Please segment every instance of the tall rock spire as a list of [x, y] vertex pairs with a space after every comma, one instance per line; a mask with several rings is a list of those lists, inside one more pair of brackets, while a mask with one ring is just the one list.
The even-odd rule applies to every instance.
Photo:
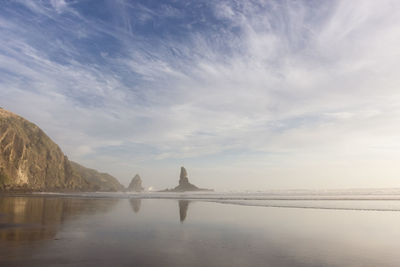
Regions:
[[184, 185], [189, 184], [189, 179], [188, 181], [187, 172], [186, 170], [182, 165], [180, 175], [179, 185]]
[[181, 168], [179, 180], [179, 185], [172, 189], [166, 189], [158, 192], [176, 192], [195, 191], [214, 191], [211, 189], [207, 189], [199, 188], [196, 186], [190, 183], [188, 178], [188, 174], [185, 168], [182, 166]]
[[188, 191], [201, 191], [205, 189], [201, 189], [194, 185], [189, 182], [188, 175], [186, 170], [182, 165], [180, 173], [179, 185], [172, 190], [173, 191], [177, 191], [181, 192]]

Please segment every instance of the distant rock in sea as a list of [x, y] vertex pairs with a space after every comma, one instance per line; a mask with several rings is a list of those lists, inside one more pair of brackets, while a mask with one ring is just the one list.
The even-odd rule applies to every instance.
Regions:
[[188, 175], [186, 169], [183, 167], [181, 167], [180, 177], [178, 186], [173, 189], [176, 191], [196, 191], [200, 189], [196, 186], [190, 183], [188, 177], [187, 177]]
[[194, 185], [189, 182], [188, 175], [186, 169], [183, 167], [181, 167], [180, 177], [179, 181], [179, 185], [173, 189], [168, 189], [160, 191], [163, 192], [176, 192], [195, 191], [212, 191], [214, 190], [208, 189], [198, 188], [198, 187]]
[[145, 189], [142, 186], [142, 180], [141, 178], [137, 173], [132, 179], [127, 189], [127, 191], [134, 192], [141, 192]]
[[117, 179], [108, 174], [98, 172], [94, 170], [86, 168], [76, 163], [72, 162], [64, 155], [59, 146], [52, 141], [39, 127], [34, 124], [15, 114], [4, 109], [0, 109], [0, 191], [69, 191], [119, 191], [124, 189]]

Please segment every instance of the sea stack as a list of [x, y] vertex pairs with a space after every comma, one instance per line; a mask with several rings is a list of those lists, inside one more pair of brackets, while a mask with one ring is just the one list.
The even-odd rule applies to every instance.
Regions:
[[141, 178], [137, 173], [132, 179], [128, 187], [128, 191], [133, 192], [141, 192], [145, 189], [142, 186], [142, 180]]
[[187, 175], [187, 171], [186, 170], [184, 167], [181, 167], [180, 176], [179, 185], [183, 186], [190, 185], [192, 185], [189, 182]]
[[188, 175], [186, 169], [183, 167], [181, 167], [180, 177], [179, 181], [179, 185], [172, 190], [173, 191], [177, 192], [192, 191], [211, 191], [213, 190], [199, 188], [189, 182]]
[[195, 191], [214, 191], [211, 189], [207, 189], [199, 188], [189, 182], [188, 175], [186, 170], [182, 165], [180, 173], [179, 185], [172, 189], [167, 189], [159, 191], [160, 192], [176, 192]]
[[178, 186], [174, 188], [174, 191], [198, 191], [199, 189], [198, 187], [190, 183], [188, 177], [186, 169], [183, 167], [181, 167], [180, 175], [179, 184]]

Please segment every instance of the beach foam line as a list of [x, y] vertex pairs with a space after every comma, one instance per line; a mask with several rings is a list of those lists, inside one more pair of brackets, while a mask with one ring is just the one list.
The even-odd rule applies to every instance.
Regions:
[[383, 211], [400, 212], [400, 202], [398, 208], [388, 207], [362, 207], [352, 206], [348, 207], [338, 206], [330, 206], [308, 205], [297, 205], [283, 204], [261, 203], [249, 203], [237, 201], [222, 201], [210, 200], [206, 202], [211, 202], [223, 204], [228, 204], [244, 206], [256, 207], [279, 208], [284, 208], [305, 209], [328, 210], [333, 210], [356, 211]]
[[15, 196], [39, 196], [62, 197], [102, 198], [129, 198], [152, 199], [176, 199], [199, 200], [232, 200], [230, 201], [239, 200], [270, 200], [293, 201], [365, 201], [384, 201], [388, 200], [395, 201], [400, 200], [400, 194], [386, 194], [388, 195], [380, 194], [367, 194], [363, 195], [359, 194], [353, 195], [347, 194], [349, 195], [342, 194], [334, 195], [330, 194], [326, 195], [321, 194], [319, 195], [315, 194], [311, 195], [290, 195], [284, 194], [280, 195], [276, 194], [233, 194], [225, 193], [227, 194], [213, 193], [129, 193], [119, 192], [117, 193], [113, 192], [107, 193], [107, 192], [73, 193], [64, 193], [40, 192], [39, 193], [25, 194], [19, 194]]

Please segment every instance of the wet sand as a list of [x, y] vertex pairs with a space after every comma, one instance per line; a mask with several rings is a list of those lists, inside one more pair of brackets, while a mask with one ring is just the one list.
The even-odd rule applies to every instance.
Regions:
[[400, 212], [392, 211], [375, 211], [285, 208], [248, 206], [207, 202], [201, 200], [155, 199], [83, 198], [44, 196], [0, 196], [0, 266], [279, 266], [400, 266], [400, 256], [398, 252], [398, 240], [400, 240]]

